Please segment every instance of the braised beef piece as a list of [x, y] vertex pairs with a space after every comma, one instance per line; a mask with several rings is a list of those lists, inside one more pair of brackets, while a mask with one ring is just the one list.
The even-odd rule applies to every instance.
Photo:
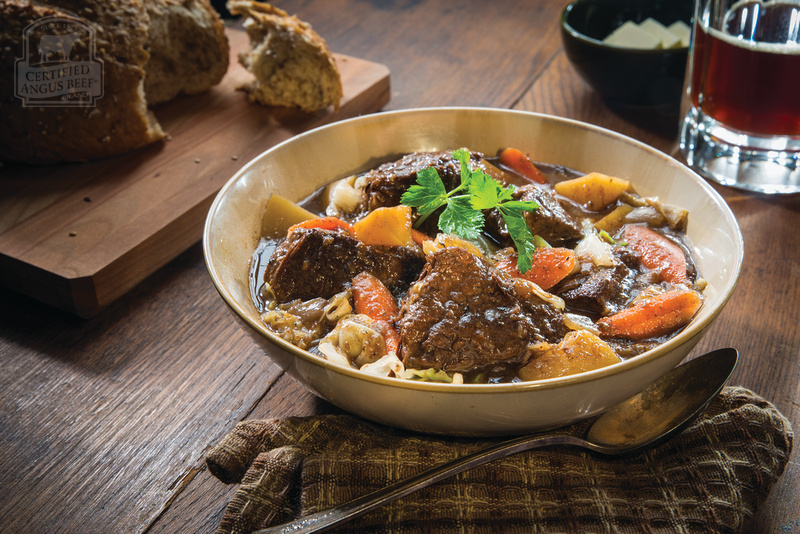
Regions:
[[[400, 160], [383, 164], [365, 174], [367, 184], [362, 195], [361, 206], [361, 212], [371, 211], [379, 207], [395, 206], [400, 204], [402, 194], [407, 191], [409, 187], [415, 184], [418, 172], [432, 166], [438, 173], [448, 191], [454, 188], [460, 184], [460, 164], [452, 155], [451, 151], [441, 152], [417, 152], [403, 156]], [[478, 153], [471, 153], [471, 159], [477, 164], [482, 155]]]
[[611, 267], [596, 267], [585, 263], [580, 272], [563, 285], [558, 287], [555, 291], [570, 307], [599, 316], [609, 315], [620, 309], [629, 298], [629, 292], [623, 283], [630, 271], [627, 267], [621, 264]]
[[431, 255], [418, 281], [410, 288], [401, 308], [396, 325], [401, 337], [400, 357], [405, 365], [412, 368], [432, 368], [455, 372], [467, 372], [487, 369], [500, 371], [521, 366], [529, 356], [528, 345], [543, 341], [556, 342], [567, 332], [561, 314], [536, 297], [518, 295], [513, 282], [508, 275], [491, 268], [486, 261], [460, 248], [450, 247], [438, 251]]
[[637, 289], [641, 289], [653, 281], [647, 273], [638, 273], [638, 260], [633, 252], [624, 247], [614, 247], [613, 252], [618, 264], [611, 267], [598, 267], [588, 263], [582, 264], [579, 272], [565, 280], [550, 290], [565, 300], [568, 306], [598, 316], [605, 316], [615, 313], [624, 307], [634, 295]]
[[[525, 213], [524, 217], [533, 235], [538, 235], [552, 245], [558, 245], [577, 240], [582, 237], [581, 224], [579, 220], [571, 215], [563, 208], [555, 194], [552, 190], [534, 185], [518, 187], [513, 196], [515, 200], [530, 201], [536, 201], [540, 207], [534, 211]], [[486, 212], [486, 232], [503, 246], [511, 246], [513, 243], [509, 235], [505, 224], [499, 212], [493, 209]]]
[[363, 271], [368, 271], [379, 279], [398, 296], [417, 278], [425, 263], [424, 254], [415, 248], [405, 247], [369, 246], [352, 237], [344, 230], [298, 229], [277, 246], [265, 269], [265, 279], [280, 303], [296, 299], [306, 300], [317, 297], [328, 298], [344, 290], [350, 283], [353, 277]]

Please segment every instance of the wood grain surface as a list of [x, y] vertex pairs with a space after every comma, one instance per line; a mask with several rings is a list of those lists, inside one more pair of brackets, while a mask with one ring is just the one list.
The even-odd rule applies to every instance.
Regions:
[[202, 95], [181, 98], [153, 109], [170, 139], [118, 157], [83, 164], [42, 166], [8, 165], [0, 169], [0, 273], [4, 285], [84, 317], [92, 316], [201, 238], [205, 216], [216, 193], [243, 164], [270, 147], [301, 132], [337, 120], [379, 110], [390, 98], [390, 73], [384, 65], [339, 54], [335, 57], [342, 76], [344, 94], [338, 112], [330, 108], [313, 114], [249, 104], [239, 87], [253, 78], [238, 62], [237, 54], [248, 46], [247, 36], [241, 29], [226, 29], [231, 48], [230, 67], [221, 83]]
[[[204, 452], [240, 420], [333, 412], [337, 409], [314, 397], [264, 359], [234, 321], [210, 283], [199, 246], [195, 244], [91, 319], [83, 320], [11, 291], [0, 289], [0, 488], [0, 532], [21, 532], [213, 532], [235, 487], [222, 484], [206, 472]], [[566, 0], [439, 2], [435, 0], [358, 1], [354, 0], [294, 0], [275, 3], [311, 23], [335, 51], [388, 66], [392, 76], [392, 96], [385, 109], [455, 105], [509, 107], [564, 116], [610, 128], [676, 155], [676, 126], [668, 121], [627, 116], [608, 107], [576, 74], [564, 57], [558, 33], [558, 16]], [[730, 383], [747, 387], [774, 403], [796, 428], [800, 428], [800, 286], [800, 198], [765, 198], [718, 187], [742, 226], [746, 249], [742, 278], [730, 302], [692, 354], [726, 346], [738, 348], [742, 357]], [[745, 532], [759, 534], [800, 534], [800, 468], [796, 446], [785, 472]]]

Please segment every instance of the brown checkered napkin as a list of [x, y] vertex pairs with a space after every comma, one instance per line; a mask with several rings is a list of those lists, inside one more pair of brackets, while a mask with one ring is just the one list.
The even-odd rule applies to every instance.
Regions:
[[[386, 533], [611, 532], [632, 533], [653, 532], [676, 533], [743, 532], [787, 463], [793, 442], [790, 424], [773, 405], [744, 388], [725, 388], [702, 418], [673, 440], [643, 452], [620, 458], [611, 458], [570, 447], [554, 447], [522, 453], [481, 466], [419, 491], [344, 525], [340, 531]], [[244, 533], [333, 507], [453, 458], [484, 447], [498, 440], [480, 439], [450, 439], [409, 433], [376, 425], [349, 415], [335, 415], [267, 421], [243, 421], [208, 454], [207, 461], [210, 471], [224, 483], [241, 483], [228, 507], [218, 532]], [[566, 432], [583, 434], [589, 421], [570, 426]]]

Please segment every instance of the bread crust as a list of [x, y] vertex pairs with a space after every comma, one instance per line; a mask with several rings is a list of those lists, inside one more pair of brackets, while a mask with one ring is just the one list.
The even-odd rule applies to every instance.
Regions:
[[[0, 116], [4, 125], [0, 130], [0, 160], [41, 164], [74, 161], [85, 161], [119, 155], [163, 139], [167, 136], [149, 109], [145, 89], [146, 68], [151, 55], [147, 50], [152, 9], [140, 0], [61, 0], [35, 3], [19, 0], [0, 0], [0, 20], [5, 21], [5, 28], [0, 34]], [[103, 78], [103, 95], [90, 106], [78, 107], [27, 107], [14, 94], [15, 60], [24, 56], [24, 30], [30, 24], [52, 15], [88, 24], [93, 28], [94, 58], [102, 62]], [[221, 22], [215, 13], [226, 48], [220, 51], [227, 69], [228, 49]], [[75, 43], [74, 50], [86, 52], [91, 44], [86, 38]], [[177, 91], [189, 93], [197, 92], [196, 84]], [[157, 4], [173, 4], [172, 0], [145, 0]]]
[[150, 106], [171, 100], [180, 94], [191, 95], [202, 93], [221, 81], [229, 66], [229, 46], [222, 21], [217, 13], [206, 0], [145, 0], [151, 23], [145, 48], [151, 55], [146, 67], [145, 92]]
[[297, 107], [306, 112], [313, 112], [331, 106], [338, 110], [343, 93], [341, 76], [335, 61], [325, 41], [305, 22], [268, 3], [245, 0], [231, 0], [226, 4], [229, 12], [246, 16], [244, 26], [250, 41], [250, 49], [239, 54], [239, 62], [254, 75], [255, 79], [239, 88], [247, 92], [249, 101], [271, 106]]

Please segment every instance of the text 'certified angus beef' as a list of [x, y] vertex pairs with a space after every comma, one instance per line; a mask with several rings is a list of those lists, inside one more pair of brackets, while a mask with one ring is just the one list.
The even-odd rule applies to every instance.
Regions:
[[273, 194], [268, 203], [264, 236], [254, 255], [250, 278], [254, 301], [265, 324], [280, 337], [324, 359], [378, 376], [452, 383], [489, 383], [540, 380], [585, 372], [632, 358], [668, 340], [690, 323], [702, 305], [705, 281], [699, 276], [685, 232], [688, 219], [687, 211], [637, 194], [628, 179], [537, 163], [515, 148], [503, 148], [492, 156], [463, 149], [408, 154], [364, 172], [336, 180], [298, 204]]

